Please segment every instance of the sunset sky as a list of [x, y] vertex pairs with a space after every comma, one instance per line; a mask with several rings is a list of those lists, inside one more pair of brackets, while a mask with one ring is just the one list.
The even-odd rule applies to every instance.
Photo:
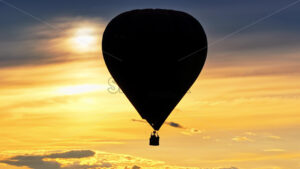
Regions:
[[[154, 0], [150, 1], [140, 0], [47, 0], [40, 1], [28, 0], [0, 0], [0, 169], [98, 169], [102, 168], [125, 169], [153, 168], [170, 169], [174, 168], [225, 169], [289, 169], [300, 168], [300, 48], [300, 0], [254, 0], [250, 1], [226, 0], [215, 1], [207, 0]], [[142, 119], [112, 79], [104, 63], [101, 48], [102, 34], [108, 22], [118, 14], [130, 9], [154, 8], [173, 9], [188, 12], [199, 20], [207, 34], [209, 46], [207, 60], [202, 72], [191, 88], [166, 121], [159, 132], [161, 139], [159, 147], [149, 147], [148, 141], [152, 128], [146, 123], [141, 122]]]

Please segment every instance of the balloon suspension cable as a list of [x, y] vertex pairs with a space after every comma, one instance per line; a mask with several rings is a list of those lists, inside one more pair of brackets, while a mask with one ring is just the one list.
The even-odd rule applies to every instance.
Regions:
[[151, 133], [149, 145], [152, 146], [158, 146], [159, 144], [159, 138], [158, 131], [155, 130]]

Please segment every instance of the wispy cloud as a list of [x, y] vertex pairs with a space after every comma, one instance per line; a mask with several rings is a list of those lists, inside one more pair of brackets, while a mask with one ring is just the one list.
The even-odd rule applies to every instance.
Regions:
[[275, 140], [280, 140], [282, 138], [279, 136], [273, 135], [270, 135], [266, 136], [267, 138]]
[[237, 136], [231, 139], [234, 141], [237, 142], [251, 142], [255, 141], [245, 136]]
[[[194, 134], [199, 134], [203, 133], [203, 130], [201, 130], [194, 128], [188, 128], [183, 126], [182, 124], [175, 122], [169, 121], [171, 122], [166, 121], [166, 122], [163, 123], [165, 124], [172, 127], [182, 129], [183, 129], [185, 130], [181, 132], [182, 134], [190, 136]], [[145, 120], [133, 119], [131, 120], [135, 122], [148, 123]], [[208, 139], [208, 137], [205, 137], [205, 139]]]
[[268, 149], [262, 150], [265, 152], [285, 152], [287, 150], [283, 149], [279, 149], [278, 148], [274, 149]]
[[136, 122], [147, 123], [145, 120], [132, 119], [133, 122]]
[[[74, 18], [63, 17], [59, 18], [53, 18], [46, 22], [60, 29], [52, 29], [43, 24], [39, 23], [30, 26], [19, 26], [21, 29], [14, 29], [12, 34], [16, 34], [17, 36], [8, 37], [0, 40], [0, 48], [1, 52], [0, 57], [0, 67], [31, 66], [62, 63], [83, 60], [91, 59], [91, 57], [97, 58], [98, 54], [102, 52], [99, 44], [101, 40], [101, 35], [105, 27], [101, 18], [84, 18], [80, 17]], [[88, 55], [86, 53], [78, 52], [80, 46], [76, 46], [75, 42], [74, 37], [79, 29], [93, 29], [87, 33], [95, 39], [95, 43], [89, 46]], [[76, 50], [73, 49], [76, 47]]]
[[256, 136], [256, 133], [252, 132], [245, 132], [246, 135], [251, 136]]
[[[180, 124], [176, 122], [165, 122], [163, 123], [172, 127], [177, 128], [185, 129], [185, 127], [184, 127]], [[132, 119], [132, 121], [137, 122], [147, 123], [147, 121], [143, 120], [136, 119]]]

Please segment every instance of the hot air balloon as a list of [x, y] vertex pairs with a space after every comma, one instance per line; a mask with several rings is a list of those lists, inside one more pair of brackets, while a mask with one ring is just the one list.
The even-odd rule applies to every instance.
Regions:
[[150, 139], [150, 145], [159, 145], [159, 137], [157, 132], [169, 115], [197, 78], [201, 71], [205, 62], [207, 53], [207, 39], [204, 31], [200, 23], [193, 17], [187, 13], [173, 10], [159, 9], [142, 9], [138, 10], [134, 10], [122, 13], [111, 20], [104, 31], [102, 43], [103, 56], [107, 67], [113, 78], [140, 115], [144, 119], [151, 125], [154, 130]]

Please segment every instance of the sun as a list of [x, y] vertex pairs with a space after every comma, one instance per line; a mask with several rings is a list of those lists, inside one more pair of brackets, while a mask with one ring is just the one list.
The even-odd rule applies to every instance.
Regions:
[[97, 44], [98, 40], [95, 29], [91, 27], [84, 27], [76, 29], [71, 39], [71, 44], [73, 49], [79, 52], [91, 52], [97, 50]]

